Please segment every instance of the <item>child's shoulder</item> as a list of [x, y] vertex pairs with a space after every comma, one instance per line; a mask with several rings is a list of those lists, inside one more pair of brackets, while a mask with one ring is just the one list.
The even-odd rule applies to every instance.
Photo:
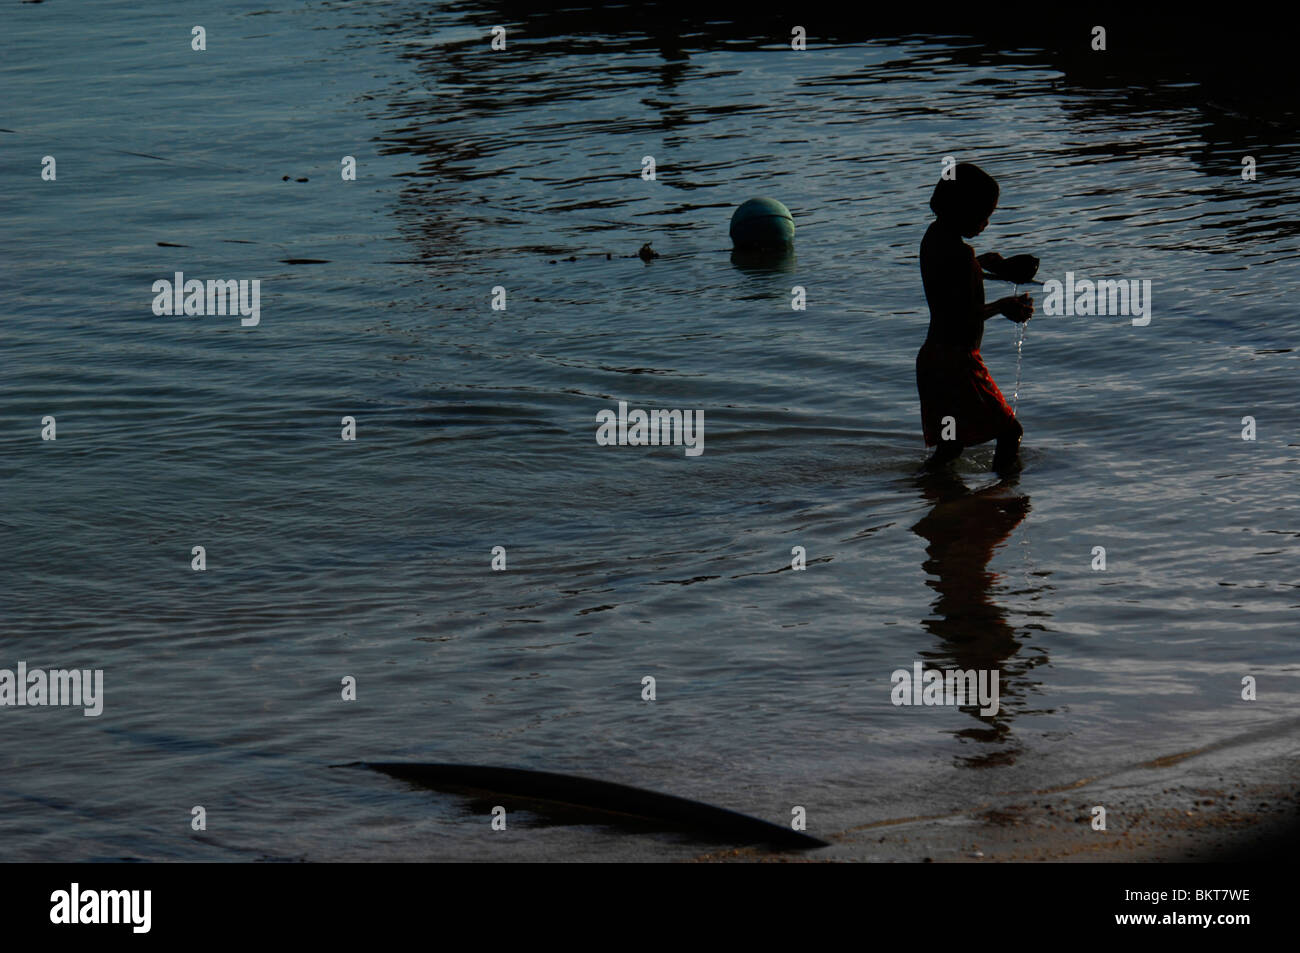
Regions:
[[936, 219], [928, 228], [921, 242], [921, 253], [927, 257], [934, 256], [954, 257], [963, 260], [975, 257], [973, 248], [962, 240], [960, 236], [949, 229], [942, 227]]

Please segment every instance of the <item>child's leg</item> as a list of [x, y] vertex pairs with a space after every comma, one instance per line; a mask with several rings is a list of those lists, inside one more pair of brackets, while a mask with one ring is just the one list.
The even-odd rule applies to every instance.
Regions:
[[991, 469], [1000, 473], [1011, 470], [1016, 469], [1018, 464], [1018, 452], [1023, 434], [1023, 427], [1016, 418], [1011, 418], [1007, 426], [998, 437], [995, 453]]
[[925, 467], [930, 470], [940, 469], [959, 457], [962, 453], [963, 447], [961, 443], [954, 441], [946, 441], [940, 440], [934, 453], [925, 463]]

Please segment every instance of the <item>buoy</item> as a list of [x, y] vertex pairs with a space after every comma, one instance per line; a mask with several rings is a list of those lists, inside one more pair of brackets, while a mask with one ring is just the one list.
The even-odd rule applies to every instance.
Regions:
[[730, 224], [730, 235], [737, 249], [787, 249], [793, 246], [795, 230], [793, 216], [784, 204], [772, 198], [756, 197], [743, 202], [733, 214]]

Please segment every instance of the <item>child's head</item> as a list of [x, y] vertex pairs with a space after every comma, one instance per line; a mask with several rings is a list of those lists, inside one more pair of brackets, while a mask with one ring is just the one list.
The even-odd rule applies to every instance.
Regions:
[[983, 231], [991, 214], [996, 207], [999, 196], [999, 188], [995, 180], [976, 165], [968, 163], [960, 163], [955, 166], [953, 179], [941, 179], [936, 186], [930, 201], [930, 207], [940, 220], [954, 228], [965, 237], [973, 237]]

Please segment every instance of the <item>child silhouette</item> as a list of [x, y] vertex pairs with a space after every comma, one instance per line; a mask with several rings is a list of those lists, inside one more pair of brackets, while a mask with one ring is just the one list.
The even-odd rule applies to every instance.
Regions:
[[1005, 297], [988, 305], [984, 303], [983, 268], [999, 273], [1006, 261], [995, 252], [978, 256], [961, 238], [973, 238], [985, 229], [999, 198], [999, 187], [993, 178], [973, 164], [961, 163], [955, 167], [954, 178], [939, 180], [929, 204], [938, 219], [929, 226], [920, 246], [920, 264], [924, 288], [931, 315], [927, 337], [917, 356], [916, 369], [925, 444], [937, 448], [925, 465], [936, 470], [956, 459], [965, 447], [997, 439], [992, 469], [1002, 475], [1019, 468], [1018, 451], [1023, 429], [990, 374], [980, 355], [984, 321], [998, 313], [1018, 323], [1028, 321], [1033, 311], [1031, 296]]

